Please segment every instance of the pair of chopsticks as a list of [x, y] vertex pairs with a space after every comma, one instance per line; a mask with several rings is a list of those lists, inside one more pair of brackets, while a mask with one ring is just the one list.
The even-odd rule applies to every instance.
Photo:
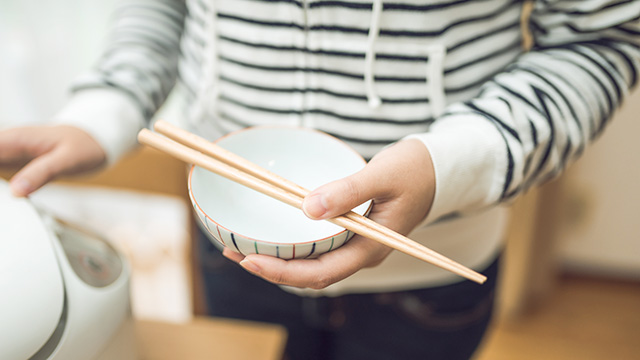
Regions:
[[[196, 165], [297, 208], [302, 210], [302, 203], [304, 198], [310, 191], [261, 167], [221, 147], [183, 129], [161, 120], [155, 123], [154, 128], [157, 133], [144, 129], [139, 132], [138, 139], [140, 143], [157, 149], [185, 162]], [[486, 277], [398, 233], [352, 211], [351, 211], [340, 216], [327, 220], [337, 225], [409, 255], [481, 284], [486, 281]]]

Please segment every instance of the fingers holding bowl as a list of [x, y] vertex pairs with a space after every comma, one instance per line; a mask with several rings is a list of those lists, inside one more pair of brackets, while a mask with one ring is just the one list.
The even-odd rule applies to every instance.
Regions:
[[357, 235], [351, 241], [335, 251], [325, 253], [314, 259], [299, 259], [285, 260], [265, 255], [251, 254], [244, 257], [226, 249], [225, 256], [237, 262], [246, 270], [253, 274], [273, 283], [301, 288], [323, 289], [352, 275], [363, 268], [374, 266], [384, 259], [392, 249]]

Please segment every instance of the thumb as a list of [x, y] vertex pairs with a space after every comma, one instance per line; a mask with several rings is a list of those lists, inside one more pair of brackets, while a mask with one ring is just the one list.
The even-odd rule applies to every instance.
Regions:
[[370, 170], [369, 165], [362, 170], [348, 177], [328, 183], [316, 189], [308, 194], [303, 201], [302, 208], [307, 217], [314, 219], [326, 219], [335, 217], [345, 213], [363, 203], [380, 195], [381, 191], [379, 179], [375, 174], [375, 170]]

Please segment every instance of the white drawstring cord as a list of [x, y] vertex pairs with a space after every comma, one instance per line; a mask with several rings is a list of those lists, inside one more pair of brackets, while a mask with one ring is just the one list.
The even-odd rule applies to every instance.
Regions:
[[208, 49], [207, 48], [209, 61], [207, 65], [209, 69], [207, 75], [209, 83], [206, 90], [207, 96], [209, 103], [209, 114], [215, 114], [220, 94], [219, 73], [218, 45], [217, 22], [217, 10], [215, 0], [210, 0], [208, 3], [211, 10], [207, 20], [207, 25], [210, 38], [210, 45]]
[[365, 57], [365, 68], [364, 74], [365, 88], [368, 104], [372, 108], [378, 108], [381, 104], [381, 99], [376, 93], [374, 87], [374, 73], [375, 51], [375, 43], [379, 34], [380, 27], [379, 22], [383, 7], [382, 0], [373, 0], [371, 22], [368, 34], [368, 39]]
[[217, 66], [217, 59], [216, 10], [214, 0], [210, 0], [202, 3], [211, 8], [209, 13], [202, 13], [202, 11], [195, 2], [186, 2], [192, 5], [189, 11], [199, 11], [201, 16], [204, 20], [204, 38], [206, 42], [201, 50], [202, 52], [203, 65], [201, 69], [202, 73], [202, 82], [198, 90], [193, 104], [191, 108], [191, 118], [199, 122], [208, 121], [211, 116], [215, 113], [219, 96], [219, 90]]

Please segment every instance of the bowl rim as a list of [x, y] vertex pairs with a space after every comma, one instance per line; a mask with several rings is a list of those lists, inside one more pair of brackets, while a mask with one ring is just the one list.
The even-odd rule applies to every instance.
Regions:
[[[192, 202], [197, 208], [206, 218], [217, 226], [224, 229], [229, 232], [248, 240], [261, 243], [280, 246], [288, 245], [292, 246], [316, 243], [330, 239], [341, 235], [351, 230], [344, 229], [338, 233], [321, 238], [303, 242], [289, 243], [291, 242], [277, 242], [253, 238], [232, 230], [220, 224], [209, 216], [200, 206], [193, 193], [192, 184], [192, 178], [196, 165], [191, 165], [189, 172], [187, 186], [188, 184], [188, 192]], [[259, 125], [248, 127], [228, 133], [214, 140], [213, 143], [217, 143], [226, 138], [236, 135], [241, 132], [265, 129], [266, 128], [279, 128], [299, 130], [311, 132], [328, 137], [355, 154], [366, 166], [367, 162], [364, 157], [343, 141], [335, 137], [320, 130], [292, 125]], [[370, 198], [369, 205], [363, 214], [368, 214], [373, 206], [373, 202]], [[204, 224], [206, 228], [210, 230], [206, 223]]]

